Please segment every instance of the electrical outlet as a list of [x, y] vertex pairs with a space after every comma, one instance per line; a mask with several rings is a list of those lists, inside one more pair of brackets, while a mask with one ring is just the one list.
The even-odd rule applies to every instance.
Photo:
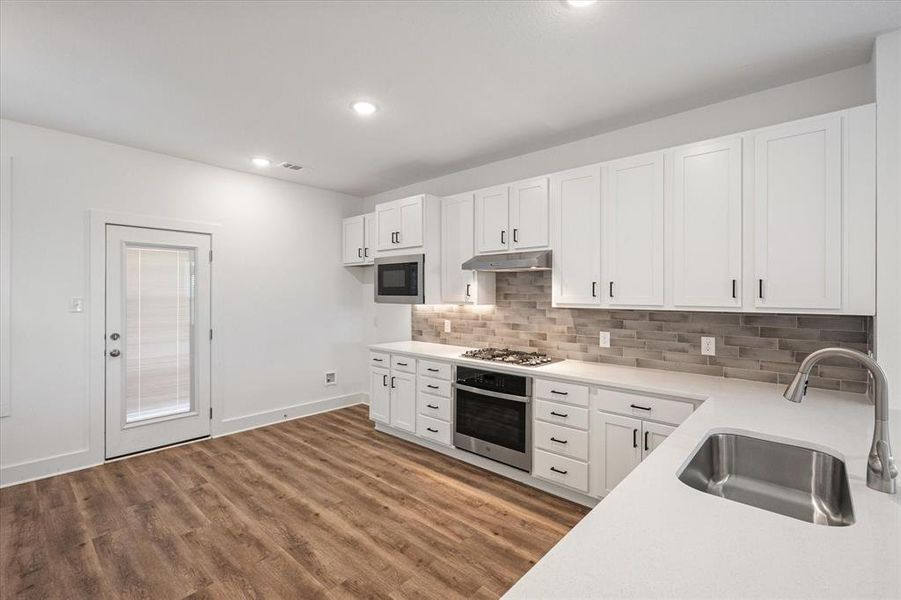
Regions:
[[328, 386], [336, 385], [337, 380], [336, 377], [336, 372], [325, 372], [325, 385]]
[[451, 333], [451, 321], [445, 318], [444, 323], [444, 332], [447, 333]]
[[710, 337], [702, 336], [701, 339], [701, 355], [715, 356], [715, 337]]
[[610, 348], [610, 332], [602, 331], [599, 334], [599, 346], [605, 348]]

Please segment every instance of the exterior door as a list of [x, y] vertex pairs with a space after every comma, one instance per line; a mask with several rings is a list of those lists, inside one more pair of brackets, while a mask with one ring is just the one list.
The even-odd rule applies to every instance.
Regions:
[[106, 457], [111, 458], [210, 435], [210, 342], [211, 236], [207, 234], [107, 225], [106, 238]]

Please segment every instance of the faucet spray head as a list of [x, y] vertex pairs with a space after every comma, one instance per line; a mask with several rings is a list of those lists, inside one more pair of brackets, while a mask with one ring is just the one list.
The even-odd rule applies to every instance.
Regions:
[[806, 374], [799, 370], [791, 382], [786, 388], [783, 395], [786, 399], [792, 402], [799, 403], [801, 402], [807, 390], [808, 378]]

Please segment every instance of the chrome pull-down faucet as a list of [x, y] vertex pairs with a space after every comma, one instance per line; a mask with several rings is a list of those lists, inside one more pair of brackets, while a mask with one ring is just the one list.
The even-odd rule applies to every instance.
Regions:
[[883, 493], [896, 494], [896, 480], [898, 471], [894, 463], [889, 437], [888, 420], [888, 389], [886, 377], [881, 367], [870, 357], [858, 351], [845, 348], [832, 347], [819, 350], [812, 353], [802, 362], [796, 375], [784, 392], [784, 398], [799, 404], [805, 395], [809, 376], [813, 366], [825, 358], [834, 357], [842, 357], [860, 362], [872, 375], [875, 383], [875, 422], [873, 438], [867, 464], [867, 486]]

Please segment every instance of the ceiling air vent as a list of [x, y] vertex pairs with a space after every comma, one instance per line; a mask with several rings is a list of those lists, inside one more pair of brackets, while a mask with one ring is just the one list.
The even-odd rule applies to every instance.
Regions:
[[298, 171], [304, 168], [300, 165], [288, 162], [283, 162], [279, 164], [281, 167], [294, 171]]

